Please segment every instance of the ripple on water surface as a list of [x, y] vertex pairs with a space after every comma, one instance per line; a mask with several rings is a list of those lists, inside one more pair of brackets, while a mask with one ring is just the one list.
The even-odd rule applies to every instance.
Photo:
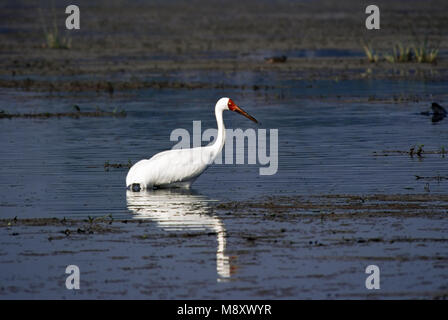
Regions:
[[[436, 153], [421, 157], [383, 151], [406, 151], [414, 145], [422, 144], [427, 151], [447, 150], [448, 119], [434, 124], [419, 112], [429, 109], [430, 101], [399, 103], [379, 100], [370, 102], [366, 97], [373, 96], [386, 98], [392, 95], [418, 95], [423, 98], [444, 93], [445, 84], [431, 83], [369, 81], [348, 81], [344, 82], [314, 81], [311, 85], [293, 81], [284, 83], [283, 99], [274, 99], [276, 89], [262, 93], [240, 90], [143, 90], [115, 96], [70, 95], [50, 96], [29, 92], [3, 91], [0, 110], [23, 113], [72, 111], [73, 105], [78, 105], [83, 111], [93, 110], [97, 107], [110, 111], [117, 108], [126, 110], [127, 116], [123, 118], [105, 117], [95, 118], [1, 119], [0, 134], [1, 161], [0, 176], [0, 203], [3, 217], [17, 216], [38, 217], [52, 216], [127, 215], [125, 184], [126, 168], [105, 170], [104, 163], [124, 163], [133, 162], [170, 148], [176, 143], [169, 139], [174, 128], [185, 128], [192, 134], [194, 120], [202, 120], [202, 130], [216, 127], [213, 110], [214, 102], [221, 96], [230, 96], [263, 123], [259, 128], [278, 129], [278, 172], [270, 176], [260, 176], [259, 165], [213, 165], [193, 185], [196, 192], [212, 200], [241, 200], [279, 194], [293, 194], [308, 195], [328, 193], [402, 193], [443, 192], [446, 188], [447, 180], [432, 181], [416, 180], [416, 175], [424, 177], [447, 176], [446, 157]], [[244, 117], [229, 112], [224, 114], [226, 128], [258, 128]], [[317, 95], [326, 95], [321, 100]]]

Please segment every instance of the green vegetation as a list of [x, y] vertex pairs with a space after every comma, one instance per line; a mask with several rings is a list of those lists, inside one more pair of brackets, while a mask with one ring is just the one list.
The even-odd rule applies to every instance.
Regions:
[[402, 62], [410, 62], [413, 60], [412, 57], [411, 48], [402, 44], [403, 43], [399, 43], [394, 45], [393, 50], [393, 54], [386, 54], [384, 57], [387, 61], [391, 63]]
[[47, 48], [54, 49], [69, 49], [71, 46], [71, 39], [64, 37], [59, 36], [57, 25], [54, 25], [53, 29], [49, 31], [44, 29], [45, 38], [46, 42], [44, 46]]
[[422, 63], [434, 63], [436, 60], [438, 55], [439, 49], [437, 48], [431, 48], [429, 47], [427, 39], [425, 39], [425, 41], [420, 43], [419, 45], [414, 45], [413, 49], [415, 58], [417, 62]]
[[416, 40], [413, 45], [407, 45], [402, 42], [397, 42], [393, 47], [391, 52], [385, 53], [381, 55], [375, 51], [370, 43], [368, 44], [363, 43], [362, 46], [364, 50], [366, 56], [369, 62], [374, 63], [379, 62], [381, 57], [386, 61], [390, 63], [404, 63], [408, 62], [427, 63], [435, 63], [437, 60], [439, 49], [436, 47], [430, 45], [428, 39], [423, 40], [425, 41], [420, 41]]
[[48, 28], [44, 18], [41, 10], [40, 13], [43, 32], [44, 32], [45, 42], [42, 47], [53, 49], [67, 49], [71, 48], [71, 39], [67, 37], [64, 37], [59, 34], [59, 30], [54, 10], [53, 7], [53, 28]]
[[379, 58], [379, 55], [376, 53], [375, 52], [370, 44], [365, 44], [364, 42], [363, 47], [364, 51], [370, 63], [371, 62], [377, 62]]

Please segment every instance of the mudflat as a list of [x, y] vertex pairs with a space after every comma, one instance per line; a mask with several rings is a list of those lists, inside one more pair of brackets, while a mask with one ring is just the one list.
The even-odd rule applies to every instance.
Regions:
[[[352, 0], [340, 2], [328, 1], [225, 1], [195, 1], [176, 1], [149, 3], [141, 2], [124, 5], [107, 1], [80, 1], [81, 30], [65, 31], [65, 8], [50, 1], [41, 4], [7, 1], [2, 4], [2, 28], [0, 32], [0, 86], [53, 90], [84, 90], [90, 88], [106, 91], [110, 84], [119, 89], [133, 89], [158, 84], [142, 79], [149, 74], [162, 74], [173, 77], [180, 72], [222, 71], [227, 72], [257, 72], [278, 71], [296, 79], [346, 79], [377, 78], [447, 80], [448, 61], [443, 57], [448, 48], [446, 16], [447, 2], [440, 0], [421, 2], [397, 1], [376, 1], [381, 13], [381, 30], [366, 30], [365, 25], [367, 2]], [[380, 54], [392, 53], [395, 45], [400, 44], [411, 47], [423, 44], [425, 39], [432, 48], [439, 48], [440, 56], [436, 63], [389, 63], [382, 58], [376, 63], [369, 63], [364, 55], [363, 44], [369, 44]], [[46, 47], [44, 30], [51, 30], [56, 22], [60, 38], [68, 39], [70, 49], [50, 49]], [[193, 84], [173, 79], [174, 84], [161, 83], [159, 87], [192, 88]], [[288, 57], [284, 63], [270, 63], [275, 55]], [[65, 76], [75, 77], [68, 80]]]

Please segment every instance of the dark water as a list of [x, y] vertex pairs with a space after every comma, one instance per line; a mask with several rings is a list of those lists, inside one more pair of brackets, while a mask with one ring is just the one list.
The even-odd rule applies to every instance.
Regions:
[[[445, 194], [448, 180], [417, 180], [415, 176], [447, 176], [447, 158], [440, 154], [423, 153], [423, 157], [394, 153], [389, 151], [408, 151], [413, 145], [423, 145], [426, 151], [448, 150], [448, 118], [436, 123], [419, 112], [428, 110], [432, 100], [447, 106], [446, 83], [370, 81], [326, 81], [304, 82], [273, 75], [268, 79], [257, 74], [244, 73], [235, 78], [231, 73], [222, 82], [237, 83], [275, 84], [275, 88], [266, 90], [170, 90], [145, 90], [114, 93], [112, 97], [97, 93], [55, 94], [1, 90], [0, 109], [10, 113], [71, 112], [75, 103], [83, 111], [125, 109], [126, 118], [104, 117], [100, 118], [0, 119], [0, 218], [62, 217], [73, 218], [98, 217], [111, 214], [113, 218], [140, 219], [147, 223], [112, 223], [119, 231], [102, 234], [73, 234], [65, 237], [63, 226], [22, 227], [14, 226], [1, 228], [0, 273], [0, 296], [7, 298], [141, 298], [245, 299], [334, 298], [432, 298], [445, 295], [447, 289], [446, 262], [446, 219], [439, 218], [447, 203], [438, 203], [433, 215], [367, 217], [360, 212], [360, 219], [349, 218], [324, 220], [312, 214], [320, 215], [319, 210], [292, 213], [275, 218], [275, 211], [239, 211], [212, 209], [215, 203], [238, 200], [264, 201], [274, 195], [309, 196], [324, 194]], [[213, 165], [195, 183], [191, 192], [161, 191], [146, 193], [125, 192], [126, 169], [105, 169], [103, 164], [135, 162], [173, 146], [170, 135], [174, 128], [183, 128], [192, 133], [193, 120], [202, 120], [202, 130], [216, 127], [213, 110], [216, 99], [228, 95], [263, 123], [258, 127], [239, 115], [227, 112], [224, 116], [227, 128], [278, 129], [278, 172], [270, 176], [259, 175], [260, 164]], [[380, 265], [382, 274], [382, 290], [373, 293], [365, 289], [365, 267], [370, 264]], [[65, 288], [65, 266], [77, 264], [81, 271], [81, 291], [70, 291]], [[205, 81], [193, 74], [184, 74], [185, 81]], [[219, 79], [219, 74], [209, 74], [209, 78]], [[371, 238], [376, 241], [357, 241]]]
[[[447, 174], [446, 158], [439, 154], [427, 154], [423, 158], [391, 153], [388, 157], [374, 155], [385, 150], [408, 151], [413, 145], [424, 145], [424, 150], [433, 151], [448, 150], [448, 119], [433, 124], [430, 118], [418, 114], [429, 109], [431, 99], [437, 99], [444, 105], [446, 83], [432, 83], [365, 81], [294, 83], [289, 88], [256, 91], [246, 90], [142, 90], [112, 97], [94, 94], [52, 95], [2, 90], [0, 110], [23, 113], [72, 111], [75, 104], [85, 111], [94, 110], [98, 107], [104, 110], [126, 110], [127, 118], [98, 118], [2, 119], [0, 127], [1, 166], [0, 171], [0, 204], [2, 217], [37, 217], [60, 216], [74, 217], [110, 214], [125, 217], [129, 214], [125, 202], [125, 185], [126, 169], [104, 169], [105, 162], [124, 164], [137, 161], [174, 146], [176, 142], [170, 141], [171, 131], [176, 128], [186, 128], [193, 136], [193, 120], [201, 120], [202, 131], [216, 127], [213, 110], [217, 97], [230, 96], [263, 123], [258, 127], [243, 117], [229, 112], [224, 114], [226, 128], [278, 129], [278, 172], [269, 176], [259, 174], [260, 164], [247, 164], [247, 156], [244, 165], [229, 164], [213, 165], [193, 185], [194, 191], [213, 200], [237, 200], [262, 198], [267, 195], [290, 194], [354, 193], [359, 194], [384, 193], [421, 193], [428, 189], [427, 182], [416, 180], [415, 176], [443, 176]], [[380, 99], [393, 96], [400, 97], [419, 96], [422, 101], [394, 103]], [[429, 182], [430, 193], [446, 192], [447, 181]], [[373, 95], [378, 101], [366, 101]]]

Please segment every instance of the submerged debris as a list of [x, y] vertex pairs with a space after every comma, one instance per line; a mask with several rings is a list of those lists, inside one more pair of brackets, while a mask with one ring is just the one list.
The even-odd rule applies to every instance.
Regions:
[[438, 122], [444, 119], [448, 114], [446, 110], [441, 106], [437, 103], [433, 102], [431, 106], [432, 112], [428, 111], [421, 112], [420, 114], [423, 115], [428, 116], [432, 115], [432, 119], [431, 119], [433, 123]]
[[446, 117], [447, 113], [447, 112], [443, 107], [436, 103], [432, 103], [431, 109], [432, 108], [434, 114], [445, 115]]
[[423, 157], [423, 154], [440, 154], [443, 158], [448, 152], [443, 146], [440, 150], [431, 150], [429, 151], [423, 150], [424, 145], [419, 145], [418, 147], [414, 146], [413, 146], [408, 150], [410, 151], [394, 150], [384, 150], [380, 152], [374, 152], [372, 153], [376, 156], [388, 156], [392, 154], [402, 154], [409, 155], [411, 158], [415, 155], [419, 157]]
[[265, 58], [266, 62], [269, 63], [285, 63], [287, 61], [287, 57], [283, 55], [281, 56], [275, 56], [267, 58]]
[[[54, 82], [42, 80], [37, 80], [28, 78], [23, 80], [8, 80], [0, 79], [0, 87], [11, 88], [22, 88], [35, 91], [78, 92], [94, 91], [99, 92], [107, 92], [112, 96], [116, 91], [146, 89], [186, 89], [190, 90], [197, 89], [236, 89], [249, 90], [254, 89], [252, 85], [243, 84], [241, 85], [221, 83], [199, 82], [164, 81], [143, 81], [138, 79], [130, 81], [121, 81], [113, 82], [101, 80], [95, 81], [80, 81], [76, 80], [70, 81], [62, 81]], [[270, 89], [275, 88], [278, 86], [256, 85], [262, 89]]]
[[110, 112], [106, 111], [98, 110], [90, 112], [83, 112], [79, 111], [75, 112], [63, 112], [55, 113], [51, 112], [37, 113], [27, 113], [23, 114], [17, 113], [8, 113], [4, 111], [0, 111], [0, 119], [25, 118], [32, 118], [43, 119], [54, 118], [69, 117], [73, 118], [88, 117], [126, 117], [126, 113], [124, 110], [120, 111], [116, 111]]
[[448, 176], [439, 176], [441, 175], [434, 176], [430, 176], [428, 177], [415, 175], [417, 181], [418, 180], [434, 181], [438, 181], [439, 182], [443, 180], [448, 180]]
[[133, 164], [132, 163], [129, 159], [128, 161], [129, 162], [124, 164], [120, 163], [109, 163], [109, 161], [107, 161], [104, 163], [104, 167], [108, 172], [109, 168], [131, 168]]

